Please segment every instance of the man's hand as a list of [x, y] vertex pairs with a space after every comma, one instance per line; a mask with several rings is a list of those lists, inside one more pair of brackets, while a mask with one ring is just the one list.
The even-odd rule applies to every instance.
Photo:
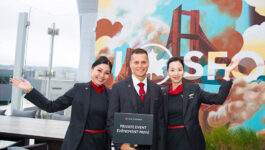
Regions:
[[132, 146], [131, 148], [129, 143], [126, 143], [122, 144], [122, 145], [120, 149], [123, 150], [137, 150], [134, 148], [138, 146], [139, 145], [135, 144], [133, 149]]

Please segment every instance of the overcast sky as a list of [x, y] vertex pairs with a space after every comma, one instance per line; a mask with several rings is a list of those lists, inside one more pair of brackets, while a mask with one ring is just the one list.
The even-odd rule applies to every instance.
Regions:
[[76, 0], [0, 0], [0, 64], [14, 64], [15, 51], [16, 47], [16, 36], [18, 20], [18, 16], [19, 12], [29, 12], [31, 9], [30, 18], [30, 25], [28, 37], [28, 47], [26, 55], [26, 65], [44, 66], [48, 66], [49, 59], [50, 43], [50, 35], [47, 34], [48, 27], [52, 27], [51, 26], [54, 21], [56, 24], [56, 28], [59, 28], [59, 36], [55, 36], [53, 66], [75, 67], [76, 68], [78, 67], [80, 43], [79, 26], [79, 21], [77, 5]]

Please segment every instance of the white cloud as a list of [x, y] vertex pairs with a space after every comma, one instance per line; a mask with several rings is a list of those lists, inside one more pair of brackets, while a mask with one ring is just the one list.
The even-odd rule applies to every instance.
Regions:
[[[143, 35], [143, 32], [145, 32], [143, 28], [143, 23], [147, 22], [145, 21], [149, 18], [145, 17], [150, 15], [156, 11], [156, 6], [158, 2], [158, 0], [134, 0], [129, 2], [124, 0], [109, 0], [109, 8], [104, 7], [103, 9], [99, 9], [98, 18], [98, 20], [102, 18], [106, 18], [113, 22], [113, 23], [119, 21], [123, 26], [121, 33], [118, 36], [114, 37], [115, 41], [119, 41], [117, 42], [121, 44], [120, 45], [116, 45], [115, 47], [119, 46], [125, 41], [129, 42], [130, 47], [131, 47], [135, 44], [133, 40], [131, 39], [135, 39], [136, 36]], [[111, 43], [106, 43], [107, 46]], [[133, 2], [133, 5], [131, 5], [131, 2]], [[110, 49], [113, 49], [113, 47], [110, 47]]]
[[264, 43], [265, 39], [265, 22], [261, 23], [263, 24], [258, 25], [254, 25], [250, 27], [247, 29], [246, 30], [243, 35], [244, 41], [245, 42], [249, 42]]
[[265, 1], [263, 0], [245, 0], [248, 4], [254, 7], [255, 7], [255, 11], [259, 14], [263, 16], [265, 16]]
[[244, 42], [243, 46], [241, 50], [249, 50], [255, 52], [260, 55], [264, 60], [265, 58], [265, 52], [264, 54], [265, 48], [265, 22], [261, 23], [263, 24], [258, 25], [254, 25], [250, 27], [244, 32], [243, 37]]

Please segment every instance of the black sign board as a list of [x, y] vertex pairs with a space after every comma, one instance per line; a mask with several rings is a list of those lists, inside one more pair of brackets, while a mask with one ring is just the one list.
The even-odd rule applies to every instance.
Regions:
[[114, 116], [114, 121], [113, 138], [113, 142], [116, 143], [128, 143], [133, 144], [148, 145], [152, 145], [153, 122], [153, 115], [151, 114], [142, 114], [124, 113], [115, 113]]

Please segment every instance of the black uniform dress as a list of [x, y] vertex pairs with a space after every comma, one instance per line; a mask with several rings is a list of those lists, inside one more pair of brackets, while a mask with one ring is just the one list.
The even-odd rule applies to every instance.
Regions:
[[[183, 97], [182, 92], [181, 93], [177, 95], [168, 95], [168, 126], [182, 126], [184, 125], [183, 116]], [[167, 137], [166, 150], [186, 150], [190, 149], [189, 146], [187, 137], [187, 133], [185, 128], [179, 128], [175, 129], [167, 129]]]
[[[85, 128], [86, 130], [101, 131], [106, 129], [107, 109], [107, 97], [106, 90], [105, 90], [100, 94], [93, 88], [91, 88], [91, 92], [90, 99], [91, 100], [87, 117]], [[107, 132], [95, 133], [88, 132], [84, 132], [80, 143], [79, 146], [78, 150], [107, 150]]]

